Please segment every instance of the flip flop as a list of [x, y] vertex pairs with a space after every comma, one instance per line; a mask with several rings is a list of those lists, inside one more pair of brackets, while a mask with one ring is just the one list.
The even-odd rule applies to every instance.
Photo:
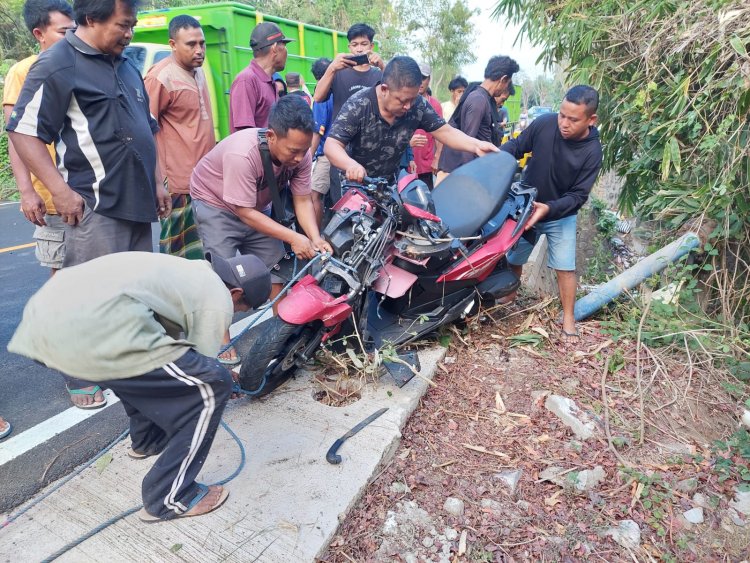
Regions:
[[[66, 387], [70, 395], [83, 395], [94, 396], [97, 392], [101, 391], [101, 387], [99, 385], [95, 385], [92, 389], [88, 390], [84, 389], [71, 389]], [[96, 402], [86, 405], [81, 406], [74, 404], [75, 407], [85, 410], [92, 410], [101, 408], [107, 405], [107, 401], [106, 397], [103, 397], [102, 401]]]
[[224, 487], [216, 503], [206, 512], [199, 514], [190, 514], [190, 510], [194, 507], [208, 494], [210, 487], [199, 483], [200, 492], [190, 503], [185, 512], [169, 519], [163, 519], [148, 513], [144, 506], [137, 514], [140, 520], [146, 523], [152, 523], [163, 522], [177, 519], [204, 515], [214, 511], [223, 505], [229, 495], [229, 490]]
[[561, 329], [562, 336], [569, 340], [576, 339], [580, 340], [581, 336], [579, 331], [577, 329], [576, 331], [572, 333], [568, 332], [564, 329]]
[[[221, 358], [220, 355], [216, 357], [221, 365], [230, 366], [235, 366], [240, 364], [242, 362], [238, 354], [234, 359]], [[236, 351], [233, 346], [229, 346], [229, 347], [221, 353], [225, 353], [234, 350], [236, 355]]]
[[0, 440], [4, 439], [6, 437], [12, 433], [13, 428], [11, 423], [7, 421], [5, 421], [8, 427], [4, 430], [0, 431]]

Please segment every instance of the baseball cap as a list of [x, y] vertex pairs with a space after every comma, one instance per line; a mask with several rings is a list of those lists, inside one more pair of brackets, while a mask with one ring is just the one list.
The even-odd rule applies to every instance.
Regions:
[[211, 264], [214, 270], [225, 283], [232, 287], [241, 288], [244, 293], [244, 300], [251, 308], [255, 309], [264, 303], [270, 294], [271, 288], [270, 272], [268, 268], [257, 256], [249, 254], [226, 259], [206, 252], [206, 258]]
[[251, 33], [250, 40], [250, 47], [255, 50], [261, 49], [279, 42], [288, 43], [294, 40], [285, 37], [277, 24], [270, 22], [262, 22], [255, 27]]
[[431, 75], [431, 68], [429, 64], [425, 62], [419, 62], [418, 65], [421, 73], [423, 77], [430, 77]]

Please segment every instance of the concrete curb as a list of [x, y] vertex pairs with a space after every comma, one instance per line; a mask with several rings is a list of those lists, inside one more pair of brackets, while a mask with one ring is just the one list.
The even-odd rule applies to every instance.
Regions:
[[[59, 561], [252, 561], [288, 562], [313, 561], [323, 553], [338, 529], [339, 522], [359, 499], [369, 482], [392, 457], [401, 439], [401, 430], [429, 385], [417, 376], [401, 390], [384, 378], [380, 383], [364, 387], [361, 400], [341, 408], [326, 406], [314, 400], [311, 375], [306, 372], [265, 400], [251, 402], [245, 399], [231, 402], [223, 418], [241, 438], [249, 455], [244, 471], [228, 485], [231, 494], [225, 506], [208, 516], [155, 524], [143, 524], [133, 515], [113, 525], [64, 555]], [[129, 459], [126, 454], [128, 439], [112, 449], [112, 462], [100, 472], [92, 466], [0, 533], [0, 553], [6, 560], [41, 560], [113, 516], [139, 503], [141, 480], [153, 461]], [[220, 428], [200, 480], [208, 483], [218, 481], [232, 473], [240, 461], [236, 442]], [[334, 441], [362, 420], [383, 406], [390, 410], [344, 444], [339, 451], [344, 460], [339, 466], [327, 463], [324, 456]], [[420, 352], [421, 374], [430, 380], [446, 349], [438, 348]]]

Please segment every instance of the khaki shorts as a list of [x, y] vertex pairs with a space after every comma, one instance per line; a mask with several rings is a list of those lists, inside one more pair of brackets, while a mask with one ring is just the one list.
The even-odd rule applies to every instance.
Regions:
[[33, 237], [36, 242], [35, 254], [41, 265], [47, 267], [54, 269], [62, 269], [65, 253], [65, 236], [64, 223], [59, 215], [52, 215], [46, 214], [44, 218], [47, 226], [37, 226], [34, 232]]
[[324, 195], [329, 192], [331, 183], [330, 174], [330, 162], [323, 154], [314, 161], [312, 171], [312, 190], [316, 192]]

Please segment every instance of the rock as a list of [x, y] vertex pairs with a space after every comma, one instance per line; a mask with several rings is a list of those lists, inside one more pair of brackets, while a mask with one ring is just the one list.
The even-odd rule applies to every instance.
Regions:
[[546, 397], [550, 395], [551, 391], [547, 390], [536, 390], [531, 392], [532, 405], [538, 405], [540, 406], [542, 402]]
[[455, 363], [456, 359], [456, 357], [454, 356], [446, 356], [443, 361], [444, 364], [446, 365], [450, 365]]
[[481, 507], [495, 514], [502, 513], [502, 505], [498, 502], [492, 499], [482, 499], [480, 503]]
[[445, 511], [454, 516], [461, 517], [464, 513], [464, 502], [460, 499], [454, 497], [450, 497], [446, 499], [443, 507]]
[[631, 447], [632, 445], [631, 439], [629, 437], [620, 435], [612, 436], [612, 442], [616, 449], [621, 450]]
[[516, 502], [516, 505], [520, 510], [525, 511], [529, 511], [531, 507], [530, 503], [524, 500], [520, 500]]
[[583, 449], [583, 443], [577, 440], [570, 440], [567, 444], [566, 442], [565, 448], [569, 449], [578, 453], [581, 453]]
[[600, 482], [606, 478], [606, 473], [602, 466], [595, 466], [595, 468], [591, 470], [585, 470], [578, 473], [574, 484], [576, 489], [581, 492], [593, 490]]
[[700, 493], [695, 493], [692, 498], [693, 505], [699, 507], [706, 509], [710, 509], [712, 508], [709, 500], [704, 494]]
[[569, 394], [573, 394], [580, 385], [580, 381], [576, 378], [571, 377], [565, 379], [560, 383], [565, 392]]
[[398, 523], [396, 517], [395, 511], [388, 511], [382, 530], [382, 534], [389, 536], [396, 535], [398, 528]]
[[662, 445], [662, 451], [673, 454], [691, 455], [695, 454], [696, 450], [694, 446], [686, 444], [679, 442], [669, 442]]
[[409, 487], [404, 483], [398, 481], [391, 484], [391, 491], [397, 494], [403, 494], [411, 492]]
[[732, 508], [744, 516], [750, 516], [750, 490], [740, 490], [739, 487], [735, 487], [735, 496], [734, 500], [729, 503], [731, 508]]
[[459, 535], [458, 531], [452, 528], [446, 527], [444, 531], [444, 535], [448, 541], [454, 541], [458, 539]]
[[585, 492], [590, 491], [606, 478], [606, 473], [602, 466], [597, 466], [590, 470], [584, 470], [579, 472], [567, 470], [558, 466], [549, 466], [539, 474], [539, 479], [546, 480], [565, 488], [570, 489], [574, 489], [579, 492]]
[[728, 508], [727, 513], [734, 525], [739, 527], [743, 527], [746, 525], [746, 521], [742, 518], [734, 508]]
[[675, 485], [675, 489], [681, 492], [688, 494], [692, 494], [696, 491], [698, 484], [697, 478], [688, 478], [680, 481]]
[[511, 470], [503, 471], [494, 475], [494, 478], [500, 481], [506, 485], [510, 489], [511, 495], [515, 493], [518, 483], [523, 473], [523, 470], [519, 469], [517, 470]]
[[403, 556], [405, 563], [419, 563], [419, 559], [418, 558], [415, 554], [411, 553], [405, 553], [407, 554], [403, 554]]
[[744, 409], [741, 419], [742, 424], [747, 428], [750, 429], [750, 410]]
[[432, 537], [428, 536], [422, 540], [422, 545], [426, 548], [428, 548], [433, 547], [434, 543], [434, 539]]
[[637, 523], [631, 520], [623, 520], [619, 522], [618, 527], [612, 527], [606, 530], [603, 535], [611, 537], [614, 541], [623, 547], [631, 549], [635, 549], [640, 546], [641, 534], [640, 529]]
[[557, 416], [567, 426], [572, 430], [578, 439], [582, 440], [586, 440], [595, 436], [596, 430], [596, 426], [586, 413], [580, 410], [577, 406], [574, 401], [568, 398], [556, 395], [550, 395], [545, 402], [545, 408]]
[[703, 507], [697, 507], [684, 512], [683, 516], [686, 520], [692, 524], [700, 524], [704, 522]]

